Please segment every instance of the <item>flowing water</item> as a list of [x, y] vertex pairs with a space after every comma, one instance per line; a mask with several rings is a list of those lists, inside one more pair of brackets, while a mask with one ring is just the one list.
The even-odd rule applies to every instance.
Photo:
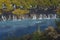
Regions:
[[4, 40], [4, 38], [9, 37], [13, 37], [13, 36], [17, 37], [22, 36], [26, 34], [30, 34], [37, 30], [38, 28], [39, 27], [41, 31], [44, 31], [46, 27], [47, 28], [49, 26], [53, 26], [55, 29], [57, 27], [55, 21], [55, 19], [47, 19], [37, 20], [33, 20], [27, 19], [29, 20], [25, 20], [17, 21], [19, 20], [13, 21], [0, 21], [0, 40]]

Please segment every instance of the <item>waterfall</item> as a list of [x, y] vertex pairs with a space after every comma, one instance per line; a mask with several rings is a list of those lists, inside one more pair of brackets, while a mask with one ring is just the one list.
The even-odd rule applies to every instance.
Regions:
[[20, 15], [18, 21], [21, 21], [21, 17]]
[[52, 17], [52, 19], [56, 19], [56, 14], [53, 14]]
[[54, 17], [56, 20], [57, 16], [56, 13]]
[[23, 19], [25, 19], [23, 15], [22, 18]]
[[35, 16], [34, 14], [32, 19], [35, 20], [37, 19], [36, 14]]
[[47, 18], [46, 14], [43, 14], [43, 19], [47, 19]]
[[47, 19], [50, 19], [50, 15], [48, 15]]
[[40, 14], [39, 19], [42, 19], [42, 14]]
[[2, 20], [5, 21], [6, 21], [6, 17], [2, 15]]
[[16, 21], [17, 19], [17, 17], [13, 15], [13, 21]]
[[11, 20], [11, 16], [10, 14], [8, 20]]

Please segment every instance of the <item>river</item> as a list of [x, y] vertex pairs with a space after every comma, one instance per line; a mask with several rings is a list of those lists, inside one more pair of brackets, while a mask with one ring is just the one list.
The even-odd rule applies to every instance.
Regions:
[[47, 28], [49, 26], [53, 26], [55, 29], [57, 27], [55, 21], [55, 19], [45, 19], [39, 20], [35, 20], [27, 19], [29, 20], [25, 20], [17, 21], [19, 20], [11, 21], [0, 21], [0, 40], [4, 40], [5, 38], [10, 37], [16, 36], [17, 37], [22, 36], [28, 34], [30, 34], [37, 30], [37, 29], [39, 25], [40, 30], [42, 31], [46, 30], [44, 29]]

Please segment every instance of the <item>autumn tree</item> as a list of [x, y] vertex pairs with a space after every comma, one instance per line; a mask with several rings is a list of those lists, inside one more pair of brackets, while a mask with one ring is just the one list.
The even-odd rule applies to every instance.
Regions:
[[18, 16], [23, 15], [29, 13], [29, 11], [27, 10], [17, 9], [12, 12], [12, 13]]

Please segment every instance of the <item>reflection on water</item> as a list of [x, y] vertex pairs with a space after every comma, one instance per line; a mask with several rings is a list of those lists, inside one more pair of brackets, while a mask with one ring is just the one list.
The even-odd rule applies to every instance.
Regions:
[[56, 27], [55, 20], [54, 19], [50, 19], [46, 20], [48, 19], [44, 19], [42, 20], [28, 20], [16, 21], [3, 21], [5, 22], [1, 21], [0, 24], [0, 38], [4, 39], [2, 38], [4, 37], [8, 37], [8, 35], [11, 36], [21, 36], [26, 34], [30, 34], [35, 31], [37, 30], [39, 24], [39, 26], [41, 31], [45, 31], [43, 30], [49, 26], [51, 26]]

